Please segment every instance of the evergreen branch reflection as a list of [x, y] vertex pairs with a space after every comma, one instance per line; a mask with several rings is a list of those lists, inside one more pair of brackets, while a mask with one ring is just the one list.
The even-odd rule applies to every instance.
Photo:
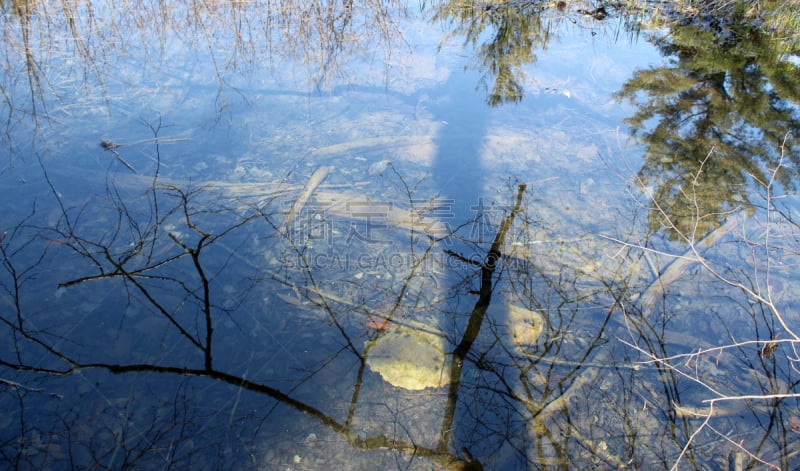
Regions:
[[[487, 103], [491, 106], [520, 102], [523, 98], [525, 77], [523, 66], [535, 63], [537, 50], [545, 51], [551, 36], [551, 25], [545, 12], [547, 6], [538, 2], [509, 2], [496, 5], [487, 5], [482, 2], [447, 1], [438, 5], [433, 20], [453, 24], [453, 36], [463, 37], [466, 44], [476, 47], [475, 53], [481, 63], [480, 69], [483, 73], [480, 85], [487, 93]], [[484, 39], [489, 32], [489, 39]]]
[[[779, 39], [760, 29], [740, 11], [734, 10], [718, 19], [720, 26], [716, 29], [693, 23], [671, 25], [670, 34], [654, 41], [664, 56], [673, 59], [668, 64], [636, 72], [616, 95], [637, 105], [638, 111], [627, 120], [646, 149], [643, 165], [638, 175], [650, 195], [672, 219], [679, 231], [666, 231], [673, 239], [677, 233], [695, 233], [698, 240], [724, 224], [729, 212], [749, 203], [753, 183], [764, 184], [769, 181], [769, 171], [781, 155], [784, 135], [789, 132], [797, 137], [800, 127], [796, 107], [799, 102], [797, 65], [785, 60]], [[793, 191], [797, 172], [785, 172], [778, 181], [786, 191]], [[664, 225], [657, 210], [650, 215], [650, 230], [656, 232]], [[798, 156], [796, 139], [791, 139], [786, 156], [796, 165]], [[705, 163], [698, 172], [697, 162]]]

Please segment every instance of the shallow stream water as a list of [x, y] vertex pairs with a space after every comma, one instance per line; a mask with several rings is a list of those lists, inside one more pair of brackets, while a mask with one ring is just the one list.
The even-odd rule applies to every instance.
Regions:
[[1, 247], [0, 457], [16, 469], [418, 469], [665, 468], [734, 469], [735, 462], [798, 466], [797, 326], [795, 193], [797, 109], [791, 79], [797, 62], [758, 63], [711, 69], [690, 57], [678, 30], [648, 28], [630, 11], [581, 3], [277, 2], [119, 5], [115, 2], [4, 4], [3, 127], [0, 175]]

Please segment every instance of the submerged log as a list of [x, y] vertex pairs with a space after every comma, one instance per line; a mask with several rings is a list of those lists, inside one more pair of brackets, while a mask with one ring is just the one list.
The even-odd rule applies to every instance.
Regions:
[[285, 234], [287, 233], [289, 228], [293, 223], [295, 219], [305, 206], [312, 194], [329, 173], [332, 167], [328, 166], [324, 166], [317, 169], [311, 176], [305, 186], [291, 206], [289, 211], [284, 220], [280, 233]]

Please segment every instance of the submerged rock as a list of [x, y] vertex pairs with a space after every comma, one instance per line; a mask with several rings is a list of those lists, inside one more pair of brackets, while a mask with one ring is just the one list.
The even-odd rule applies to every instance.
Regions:
[[396, 387], [411, 390], [418, 390], [441, 387], [449, 383], [450, 365], [449, 359], [445, 353], [446, 344], [443, 335], [394, 324], [377, 340], [367, 342], [367, 366], [373, 371], [381, 375], [384, 380]]
[[524, 350], [525, 348], [535, 345], [544, 328], [544, 320], [540, 314], [536, 312], [513, 304], [508, 304], [508, 319], [513, 343], [520, 349]]
[[368, 175], [373, 176], [382, 173], [386, 170], [387, 166], [392, 162], [389, 160], [382, 160], [372, 164], [368, 169]]

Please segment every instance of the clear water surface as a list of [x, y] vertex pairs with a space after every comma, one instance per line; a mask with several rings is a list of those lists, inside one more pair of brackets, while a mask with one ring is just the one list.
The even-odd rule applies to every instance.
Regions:
[[[797, 466], [797, 371], [791, 329], [797, 320], [794, 179], [795, 88], [777, 80], [791, 61], [759, 69], [760, 82], [737, 63], [722, 72], [692, 63], [675, 31], [643, 29], [634, 13], [580, 2], [441, 3], [280, 1], [243, 3], [5, 2], [3, 8], [2, 269], [0, 376], [0, 458], [16, 469], [416, 469], [665, 468], [731, 469], [728, 462]], [[758, 120], [745, 113], [765, 92], [771, 99]], [[759, 396], [751, 401], [708, 401], [742, 394]], [[727, 109], [713, 100], [725, 91]]]

